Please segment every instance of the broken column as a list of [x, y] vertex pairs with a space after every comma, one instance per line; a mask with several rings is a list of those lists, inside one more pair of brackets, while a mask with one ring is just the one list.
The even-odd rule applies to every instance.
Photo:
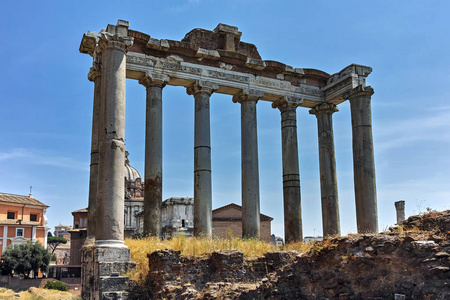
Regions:
[[145, 155], [144, 208], [143, 212], [144, 216], [143, 233], [146, 237], [148, 235], [161, 237], [161, 214], [162, 192], [162, 89], [169, 80], [169, 76], [163, 75], [147, 74], [138, 82], [146, 87], [146, 118], [145, 141]]
[[403, 200], [401, 200], [394, 203], [395, 204], [396, 212], [397, 224], [401, 224], [405, 219], [405, 201]]
[[257, 101], [263, 97], [264, 93], [260, 91], [252, 89], [246, 89], [233, 97], [233, 102], [239, 102], [241, 105], [241, 153], [242, 175], [242, 234], [243, 238], [260, 238], [260, 207], [259, 184], [258, 150], [257, 133], [257, 128], [256, 105]]
[[370, 86], [359, 86], [354, 89], [344, 94], [342, 98], [351, 100], [350, 101], [352, 128], [353, 157], [354, 167], [354, 183], [358, 233], [378, 233], [377, 203], [374, 158], [371, 112], [371, 96], [374, 92]]
[[338, 110], [335, 104], [323, 103], [310, 110], [308, 113], [316, 115], [318, 124], [319, 159], [320, 171], [321, 201], [322, 211], [323, 237], [340, 235], [340, 225], [337, 181], [335, 155], [333, 131], [332, 118], [332, 114]]
[[294, 101], [289, 101], [283, 97], [281, 100], [272, 103], [272, 107], [280, 110], [281, 116], [282, 150], [283, 182], [284, 221], [285, 239], [285, 243], [303, 241], [302, 228], [301, 202], [298, 148], [297, 135], [297, 129], [296, 108], [301, 104], [302, 100]]
[[194, 236], [212, 237], [212, 193], [211, 170], [211, 152], [210, 129], [210, 98], [213, 92], [218, 89], [218, 85], [200, 79], [196, 83], [187, 89], [187, 94], [194, 95], [195, 101], [194, 155]]

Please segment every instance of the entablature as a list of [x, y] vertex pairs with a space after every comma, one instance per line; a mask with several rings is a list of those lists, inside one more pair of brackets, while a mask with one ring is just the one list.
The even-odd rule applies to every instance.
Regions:
[[[193, 29], [180, 41], [153, 38], [149, 35], [127, 28], [127, 36], [133, 39], [133, 44], [129, 49], [127, 55], [127, 78], [140, 80], [146, 76], [154, 77], [168, 76], [168, 85], [190, 87], [199, 80], [208, 81], [219, 86], [215, 92], [234, 96], [245, 89], [257, 89], [264, 93], [262, 100], [273, 102], [278, 100], [282, 97], [291, 97], [303, 100], [300, 106], [312, 108], [324, 102], [332, 103], [336, 105], [346, 100], [342, 95], [359, 86], [365, 87], [365, 78], [373, 71], [370, 67], [354, 64], [348, 66], [339, 72], [331, 75], [319, 70], [307, 68], [297, 68], [272, 60], [262, 60], [255, 45], [240, 40], [242, 34], [236, 27], [220, 23], [213, 31], [202, 29]], [[80, 48], [80, 52], [96, 57], [96, 49], [103, 30], [98, 34], [92, 31], [84, 35]], [[118, 25], [123, 23], [127, 26], [128, 22], [119, 20]]]

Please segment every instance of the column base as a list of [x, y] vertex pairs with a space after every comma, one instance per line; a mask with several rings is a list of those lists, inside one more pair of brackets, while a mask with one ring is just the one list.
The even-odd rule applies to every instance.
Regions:
[[110, 299], [118, 299], [122, 300], [129, 299], [128, 295], [129, 283], [129, 278], [121, 275], [134, 268], [136, 264], [130, 261], [130, 250], [124, 245], [118, 248], [110, 246], [102, 247], [98, 245], [86, 246], [82, 248], [82, 279], [82, 298], [91, 300]]

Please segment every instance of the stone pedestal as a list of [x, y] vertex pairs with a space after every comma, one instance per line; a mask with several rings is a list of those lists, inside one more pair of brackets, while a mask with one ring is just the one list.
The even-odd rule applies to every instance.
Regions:
[[340, 235], [340, 225], [339, 208], [337, 184], [336, 166], [335, 157], [334, 142], [332, 120], [332, 114], [339, 109], [333, 104], [324, 103], [310, 110], [310, 114], [316, 115], [318, 124], [319, 159], [320, 171], [321, 200], [322, 210], [323, 237], [336, 235]]
[[263, 97], [264, 93], [256, 90], [248, 89], [233, 97], [233, 102], [237, 102], [241, 103], [241, 146], [242, 180], [242, 234], [243, 238], [260, 238], [260, 206], [259, 183], [258, 149], [257, 134], [257, 127], [256, 104], [259, 99]]
[[343, 95], [343, 99], [349, 99], [350, 101], [352, 128], [353, 157], [354, 167], [354, 183], [358, 233], [378, 233], [377, 203], [375, 173], [371, 112], [371, 96], [374, 90], [369, 86], [358, 86], [358, 87]]
[[113, 299], [117, 300], [128, 299], [129, 278], [122, 275], [137, 266], [134, 262], [130, 262], [130, 250], [126, 248], [108, 248], [85, 246], [82, 250], [81, 265], [82, 263], [82, 299], [87, 300]]

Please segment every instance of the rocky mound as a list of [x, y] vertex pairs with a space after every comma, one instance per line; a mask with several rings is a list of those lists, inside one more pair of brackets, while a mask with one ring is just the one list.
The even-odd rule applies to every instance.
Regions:
[[450, 299], [450, 211], [411, 217], [407, 220], [387, 233], [366, 235], [353, 235], [316, 242], [308, 253], [284, 252], [266, 253], [262, 258], [244, 259], [241, 252], [216, 252], [207, 257], [197, 258], [181, 257], [179, 252], [171, 250], [160, 250], [148, 255], [150, 270], [147, 280], [147, 288], [134, 291], [136, 299], [150, 298], [161, 299], [338, 299]]

